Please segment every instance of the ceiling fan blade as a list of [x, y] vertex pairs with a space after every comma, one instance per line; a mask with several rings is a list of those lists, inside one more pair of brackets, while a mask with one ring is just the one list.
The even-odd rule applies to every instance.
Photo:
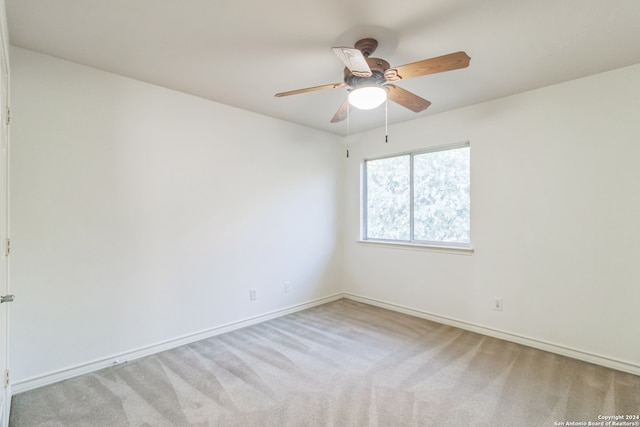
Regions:
[[345, 120], [348, 114], [349, 103], [348, 99], [345, 99], [345, 100], [339, 108], [331, 120], [331, 123], [336, 123]]
[[431, 105], [431, 102], [420, 97], [404, 89], [391, 84], [383, 85], [388, 94], [388, 99], [395, 102], [404, 107], [416, 112], [421, 112]]
[[465, 52], [461, 51], [455, 53], [449, 54], [412, 63], [386, 70], [384, 74], [387, 81], [394, 81], [443, 72], [464, 68], [468, 66], [471, 58]]
[[342, 82], [338, 82], [340, 83], [336, 83], [318, 86], [301, 89], [278, 93], [273, 96], [282, 97], [292, 95], [309, 92], [327, 89], [340, 88], [346, 86], [346, 83]]
[[372, 75], [371, 70], [364, 56], [360, 50], [354, 48], [340, 47], [335, 47], [331, 49], [342, 61], [352, 74], [358, 77], [368, 77]]

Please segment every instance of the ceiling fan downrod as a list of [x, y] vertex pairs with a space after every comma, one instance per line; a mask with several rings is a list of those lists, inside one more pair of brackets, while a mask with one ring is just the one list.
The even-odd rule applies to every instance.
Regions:
[[378, 45], [377, 40], [372, 38], [365, 38], [356, 42], [354, 46], [356, 49], [360, 50], [365, 57], [369, 57], [376, 49]]

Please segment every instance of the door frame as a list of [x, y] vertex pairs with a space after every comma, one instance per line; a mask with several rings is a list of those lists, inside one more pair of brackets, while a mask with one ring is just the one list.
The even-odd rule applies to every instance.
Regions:
[[[0, 149], [4, 148], [4, 156], [0, 155], [0, 175], [0, 218], [3, 222], [0, 226], [1, 233], [0, 240], [2, 263], [6, 268], [0, 270], [0, 274], [4, 277], [0, 277], [0, 294], [9, 294], [10, 289], [9, 282], [9, 158], [10, 154], [9, 141], [9, 132], [10, 116], [9, 102], [10, 98], [9, 91], [10, 68], [9, 63], [9, 40], [5, 0], [0, 0], [0, 68], [0, 74], [0, 84], [4, 86], [0, 92], [4, 94], [4, 99], [0, 99], [0, 130]], [[8, 427], [10, 413], [12, 392], [8, 374], [9, 372], [9, 304], [0, 304], [0, 316], [4, 316], [4, 330], [0, 330], [0, 335], [4, 335], [0, 341], [6, 344], [4, 349], [0, 347], [0, 352], [4, 353], [1, 359], [5, 362], [0, 364], [0, 370], [2, 386], [0, 390], [2, 402], [0, 402], [0, 426]]]

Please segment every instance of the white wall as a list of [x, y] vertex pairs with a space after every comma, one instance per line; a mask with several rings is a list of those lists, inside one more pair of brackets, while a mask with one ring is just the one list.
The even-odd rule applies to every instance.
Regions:
[[[12, 313], [12, 379], [19, 383], [115, 355], [328, 296], [341, 291], [341, 242], [338, 238], [344, 152], [341, 138], [14, 47], [11, 52], [13, 113], [12, 138], [12, 290], [17, 296]], [[249, 302], [249, 288], [256, 288], [258, 301]], [[291, 293], [283, 293], [283, 281], [292, 282]]]
[[[360, 296], [471, 324], [541, 341], [623, 362], [626, 368], [640, 372], [640, 192], [640, 65], [626, 68], [397, 125], [390, 128], [388, 145], [381, 130], [360, 134], [351, 138], [351, 154], [346, 175], [345, 290]], [[460, 141], [471, 142], [472, 256], [385, 248], [359, 243], [359, 201], [360, 167], [363, 159]], [[504, 312], [494, 311], [490, 305], [493, 297], [504, 298]]]

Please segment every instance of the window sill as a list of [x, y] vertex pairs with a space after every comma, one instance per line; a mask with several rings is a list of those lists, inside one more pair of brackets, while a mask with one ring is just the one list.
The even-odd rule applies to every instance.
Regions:
[[374, 240], [358, 240], [357, 243], [363, 246], [367, 246], [393, 249], [412, 250], [434, 252], [455, 254], [462, 255], [473, 255], [474, 249], [470, 247], [451, 246], [430, 244], [424, 244], [405, 242], [398, 242]]

